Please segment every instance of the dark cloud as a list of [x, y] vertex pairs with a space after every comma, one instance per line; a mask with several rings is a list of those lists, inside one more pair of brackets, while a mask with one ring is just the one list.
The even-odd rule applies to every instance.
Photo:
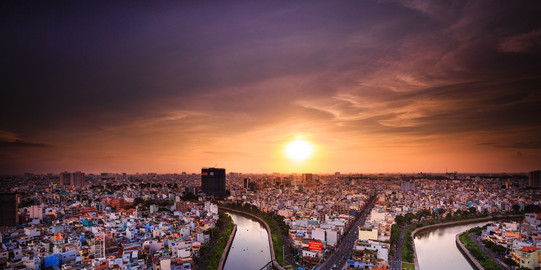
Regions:
[[499, 45], [498, 49], [503, 52], [520, 53], [528, 53], [537, 54], [541, 53], [541, 29], [536, 29], [524, 34], [519, 34], [515, 36], [510, 37], [505, 40]]
[[476, 145], [484, 146], [488, 146], [500, 148], [504, 148], [525, 149], [540, 149], [541, 147], [541, 141], [532, 141], [530, 142], [517, 142], [510, 144], [500, 144], [491, 142], [485, 143], [480, 143]]
[[51, 147], [51, 146], [44, 144], [40, 143], [36, 143], [19, 140], [14, 140], [16, 141], [0, 141], [0, 148], [19, 148], [36, 147], [40, 148], [45, 147]]

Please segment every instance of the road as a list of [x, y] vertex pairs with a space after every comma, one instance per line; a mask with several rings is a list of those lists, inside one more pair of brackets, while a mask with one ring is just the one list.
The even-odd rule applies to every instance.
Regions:
[[396, 244], [396, 246], [394, 254], [390, 259], [390, 270], [401, 270], [402, 258], [402, 247], [403, 243], [405, 226], [401, 226], [403, 227], [400, 227], [400, 236]]
[[497, 255], [491, 250], [489, 249], [480, 241], [479, 236], [472, 234], [470, 234], [469, 237], [476, 243], [478, 247], [480, 247], [483, 252], [491, 257], [492, 260], [494, 261], [502, 267], [502, 269], [511, 270], [511, 267], [501, 261]]
[[341, 239], [341, 241], [336, 249], [324, 263], [320, 265], [317, 269], [320, 270], [334, 270], [341, 269], [346, 263], [349, 258], [353, 248], [354, 243], [358, 238], [358, 228], [364, 225], [367, 216], [370, 212], [372, 208], [377, 197], [375, 194], [369, 200], [366, 205], [361, 212], [360, 216], [356, 220], [349, 228], [345, 234]]

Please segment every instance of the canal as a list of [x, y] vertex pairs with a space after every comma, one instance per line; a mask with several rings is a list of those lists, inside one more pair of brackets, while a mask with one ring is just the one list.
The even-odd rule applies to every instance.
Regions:
[[464, 269], [465, 270], [474, 269], [469, 263], [459, 250], [456, 244], [455, 239], [456, 234], [461, 233], [471, 228], [491, 223], [491, 220], [482, 222], [446, 227], [425, 230], [417, 233], [414, 240], [420, 269], [425, 270], [433, 269], [448, 270]]
[[227, 214], [231, 216], [233, 221], [237, 226], [237, 231], [229, 252], [224, 268], [225, 270], [248, 269], [260, 269], [271, 260], [268, 237], [267, 232], [263, 226], [258, 222], [247, 217], [235, 213], [227, 212]]

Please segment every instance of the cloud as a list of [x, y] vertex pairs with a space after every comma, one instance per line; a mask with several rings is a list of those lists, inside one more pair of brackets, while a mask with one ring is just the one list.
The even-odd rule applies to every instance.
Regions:
[[498, 48], [500, 51], [505, 52], [526, 53], [533, 54], [539, 54], [541, 51], [541, 29], [537, 29], [524, 34], [521, 34], [510, 37], [501, 42]]
[[[395, 145], [422, 150], [432, 141], [459, 141], [470, 148], [480, 141], [494, 142], [493, 148], [538, 149], [537, 138], [541, 137], [541, 120], [536, 117], [541, 96], [541, 57], [538, 53], [541, 22], [537, 18], [541, 8], [536, 2], [511, 2], [501, 3], [457, 1], [441, 2], [407, 1], [293, 3], [234, 5], [177, 4], [149, 7], [95, 6], [91, 17], [84, 4], [74, 4], [69, 12], [45, 12], [22, 9], [7, 15], [1, 30], [11, 42], [2, 45], [6, 56], [0, 61], [11, 68], [4, 74], [10, 90], [6, 99], [0, 100], [0, 146], [38, 148], [42, 145], [31, 141], [43, 141], [58, 147], [66, 161], [73, 156], [96, 158], [109, 154], [139, 160], [166, 156], [173, 159], [187, 154], [222, 156], [233, 155], [241, 146], [257, 150], [262, 144], [284, 139], [279, 133], [311, 132], [331, 143], [337, 143], [329, 138], [347, 138], [349, 145], [369, 147]], [[256, 143], [252, 138], [268, 138]]]
[[15, 134], [15, 133], [3, 130], [0, 130], [0, 141], [6, 141], [10, 142], [12, 141], [16, 141], [18, 138], [17, 134]]
[[48, 145], [40, 143], [36, 143], [19, 140], [14, 140], [16, 141], [0, 141], [0, 148], [19, 148], [24, 147], [22, 148], [33, 147], [41, 148], [44, 147], [50, 147], [50, 145]]
[[527, 142], [516, 142], [509, 144], [503, 144], [491, 142], [485, 143], [480, 143], [476, 145], [483, 146], [489, 146], [499, 148], [504, 148], [525, 149], [541, 149], [541, 141], [531, 141]]
[[50, 145], [48, 145], [41, 143], [35, 143], [20, 139], [19, 135], [15, 133], [4, 130], [0, 130], [0, 148], [35, 148], [50, 147]]

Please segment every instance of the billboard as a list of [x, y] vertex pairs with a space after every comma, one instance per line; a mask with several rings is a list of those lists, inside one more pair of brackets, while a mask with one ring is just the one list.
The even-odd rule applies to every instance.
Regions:
[[322, 242], [320, 241], [314, 241], [310, 240], [309, 243], [309, 249], [312, 250], [316, 250], [321, 251], [322, 249]]

